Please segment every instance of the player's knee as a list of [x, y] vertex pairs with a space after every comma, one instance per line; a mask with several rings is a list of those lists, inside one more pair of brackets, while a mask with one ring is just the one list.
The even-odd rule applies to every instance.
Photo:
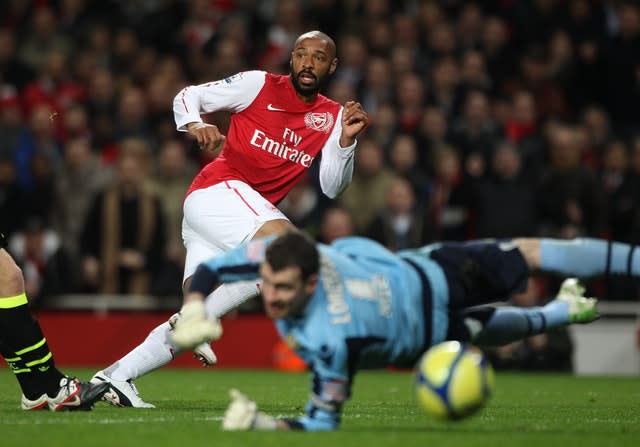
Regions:
[[530, 270], [534, 270], [540, 268], [540, 240], [536, 238], [517, 238], [512, 240], [513, 244], [515, 244], [524, 258]]
[[259, 229], [254, 236], [254, 238], [266, 237], [266, 236], [282, 234], [295, 228], [291, 222], [285, 219], [276, 219], [278, 220], [273, 220], [263, 223]]
[[19, 267], [7, 252], [3, 250], [0, 250], [0, 296], [13, 296], [18, 295], [24, 292], [24, 285], [22, 271]]

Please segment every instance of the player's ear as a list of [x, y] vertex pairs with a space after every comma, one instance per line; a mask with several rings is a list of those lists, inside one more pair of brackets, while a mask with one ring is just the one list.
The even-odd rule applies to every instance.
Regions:
[[305, 286], [305, 290], [307, 295], [310, 295], [314, 293], [318, 283], [318, 274], [312, 274], [307, 278]]
[[329, 73], [330, 75], [334, 73], [337, 67], [338, 62], [338, 58], [334, 58], [331, 63], [329, 70]]

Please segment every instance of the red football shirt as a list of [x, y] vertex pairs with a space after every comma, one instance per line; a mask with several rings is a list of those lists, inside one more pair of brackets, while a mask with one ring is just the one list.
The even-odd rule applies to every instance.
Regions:
[[218, 157], [203, 168], [195, 178], [187, 194], [194, 190], [208, 187], [225, 180], [239, 180], [251, 186], [273, 204], [278, 204], [310, 166], [319, 153], [324, 150], [338, 152], [339, 156], [330, 158], [335, 165], [332, 170], [338, 179], [330, 189], [342, 190], [351, 180], [353, 147], [339, 149], [340, 124], [336, 125], [341, 118], [342, 108], [338, 103], [320, 95], [309, 105], [298, 97], [288, 76], [275, 75], [258, 71], [252, 71], [238, 74], [224, 80], [198, 86], [187, 87], [175, 97], [174, 110], [177, 127], [181, 131], [188, 122], [201, 121], [199, 114], [225, 109], [233, 112], [224, 148]]

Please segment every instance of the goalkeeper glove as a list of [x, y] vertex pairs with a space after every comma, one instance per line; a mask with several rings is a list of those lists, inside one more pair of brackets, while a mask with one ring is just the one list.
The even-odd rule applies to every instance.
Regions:
[[180, 312], [180, 317], [175, 323], [171, 336], [173, 341], [177, 347], [184, 350], [193, 348], [205, 342], [219, 339], [222, 334], [222, 327], [218, 319], [214, 319], [210, 320], [206, 318], [205, 304], [201, 301], [191, 301], [183, 306]]
[[241, 392], [235, 389], [231, 389], [229, 393], [231, 398], [231, 403], [225, 412], [222, 426], [223, 430], [233, 431], [248, 430], [276, 430], [278, 427], [277, 421], [274, 417], [270, 416], [265, 413], [258, 411], [257, 404]]

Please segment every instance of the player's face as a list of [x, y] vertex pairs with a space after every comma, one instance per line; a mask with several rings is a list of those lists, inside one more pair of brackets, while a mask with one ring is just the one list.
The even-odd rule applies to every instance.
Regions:
[[335, 70], [337, 63], [334, 52], [330, 46], [329, 42], [320, 38], [308, 38], [298, 42], [291, 55], [291, 79], [294, 87], [300, 96], [305, 97], [309, 97], [318, 93], [323, 83]]
[[299, 267], [289, 267], [275, 272], [266, 261], [260, 266], [260, 274], [263, 280], [261, 290], [263, 302], [267, 316], [273, 319], [280, 319], [301, 314], [315, 288], [317, 281], [317, 276], [313, 275], [305, 281], [301, 278], [301, 271]]

